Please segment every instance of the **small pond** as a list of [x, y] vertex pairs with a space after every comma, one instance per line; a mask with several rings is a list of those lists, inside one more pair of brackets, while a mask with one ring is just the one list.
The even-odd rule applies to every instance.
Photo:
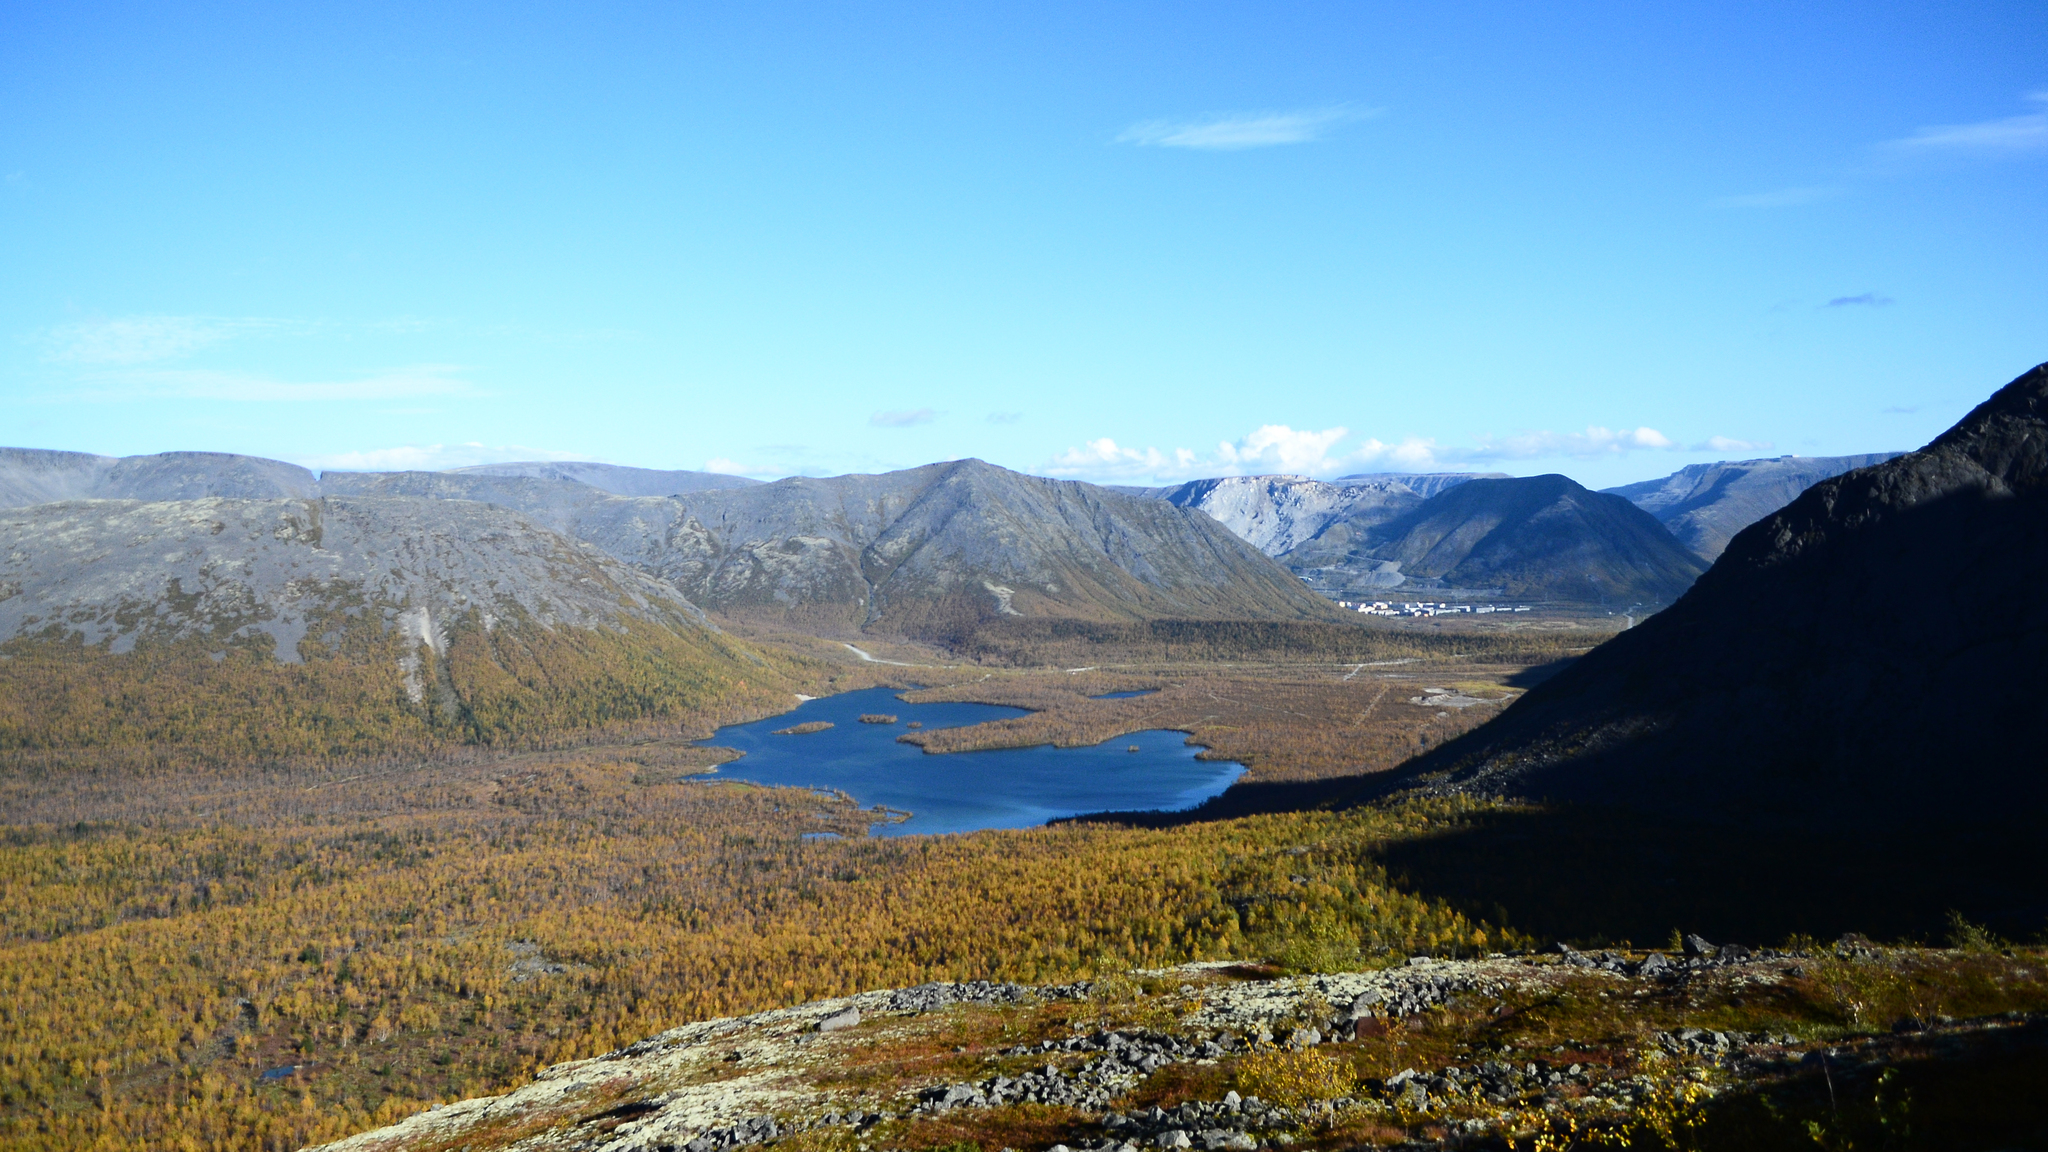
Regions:
[[[1236, 762], [1200, 761], [1181, 732], [1157, 730], [1122, 735], [1095, 746], [1065, 749], [1048, 746], [932, 755], [896, 740], [914, 720], [927, 729], [964, 726], [1028, 713], [1018, 708], [962, 703], [911, 704], [897, 698], [897, 689], [875, 688], [806, 701], [793, 711], [752, 723], [722, 728], [702, 745], [735, 748], [746, 755], [719, 768], [717, 776], [772, 785], [838, 789], [862, 804], [913, 813], [907, 821], [875, 826], [878, 836], [1031, 827], [1059, 817], [1110, 810], [1175, 810], [1195, 806], [1225, 790], [1244, 770]], [[777, 735], [777, 730], [822, 722], [832, 727], [800, 734]], [[862, 715], [895, 717], [893, 723], [862, 723]]]

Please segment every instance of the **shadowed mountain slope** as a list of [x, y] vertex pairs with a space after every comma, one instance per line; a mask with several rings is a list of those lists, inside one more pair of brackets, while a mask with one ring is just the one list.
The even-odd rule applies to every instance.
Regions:
[[1676, 599], [1704, 567], [1649, 515], [1622, 498], [1591, 492], [1562, 475], [1468, 480], [1379, 523], [1355, 531], [1340, 523], [1285, 555], [1285, 562], [1299, 570], [1326, 566], [1376, 570], [1386, 585], [1422, 590], [1433, 586], [1498, 589], [1506, 597], [1606, 603], [1619, 609], [1633, 604], [1655, 605]]
[[1740, 532], [1708, 573], [1674, 606], [1610, 641], [1522, 698], [1494, 722], [1413, 763], [1403, 774], [1439, 787], [1628, 806], [1667, 813], [1794, 829], [1935, 827], [1946, 822], [2039, 824], [2047, 794], [2048, 601], [2041, 584], [2048, 567], [2048, 364], [2016, 379], [1922, 450], [1818, 483], [1782, 510]]
[[683, 470], [661, 470], [588, 462], [509, 462], [452, 469], [453, 474], [550, 479], [577, 481], [619, 496], [659, 496], [719, 489], [741, 488], [761, 483], [755, 479], [717, 473]]
[[438, 473], [329, 474], [330, 488], [378, 494], [480, 500], [512, 507], [674, 583], [695, 602], [723, 612], [830, 630], [865, 629], [945, 640], [981, 623], [1012, 617], [1053, 617], [1105, 621], [1165, 618], [1330, 619], [1331, 609], [1287, 572], [1205, 515], [1085, 484], [1026, 476], [973, 459], [877, 475], [785, 479], [775, 483], [654, 498], [610, 497], [557, 480]]
[[1869, 467], [1901, 455], [1898, 451], [1851, 456], [1778, 458], [1691, 465], [1665, 478], [1602, 490], [1625, 498], [1656, 517], [1684, 545], [1710, 561], [1718, 556], [1738, 531], [1785, 506], [1814, 483], [1860, 468]]

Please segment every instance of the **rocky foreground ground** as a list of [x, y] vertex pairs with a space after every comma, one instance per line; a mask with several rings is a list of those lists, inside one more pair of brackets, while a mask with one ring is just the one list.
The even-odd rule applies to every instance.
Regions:
[[779, 1144], [791, 1150], [985, 1149], [1072, 1150], [1572, 1146], [1575, 1142], [1650, 1147], [1764, 1146], [1779, 1128], [1819, 1146], [1855, 1146], [1863, 1128], [1892, 1136], [1947, 1127], [1959, 1139], [1925, 1146], [1967, 1148], [1972, 1124], [2048, 1147], [2048, 1116], [2023, 1098], [2048, 1080], [2048, 957], [2034, 951], [1883, 949], [1857, 939], [1788, 951], [1719, 947], [1690, 936], [1681, 951], [1498, 955], [1468, 961], [1418, 957], [1371, 971], [1287, 975], [1263, 964], [1202, 963], [1071, 984], [945, 983], [869, 993], [682, 1026], [601, 1057], [554, 1066], [511, 1093], [437, 1106], [329, 1150], [500, 1149], [707, 1152]]

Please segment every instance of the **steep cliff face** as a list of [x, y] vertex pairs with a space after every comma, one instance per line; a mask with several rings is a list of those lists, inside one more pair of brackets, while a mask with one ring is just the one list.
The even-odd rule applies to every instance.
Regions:
[[1738, 534], [1717, 562], [1675, 606], [1616, 638], [1526, 695], [1495, 721], [1411, 766], [1410, 777], [1436, 776], [1438, 786], [1575, 800], [1603, 801], [1798, 827], [1909, 824], [1942, 819], [2038, 820], [2048, 793], [2042, 750], [2048, 743], [2048, 604], [2040, 582], [2048, 567], [2048, 364], [2015, 380], [1922, 450], [1820, 482], [1784, 508]]
[[1623, 497], [1657, 518], [1683, 544], [1710, 562], [1719, 555], [1737, 532], [1788, 504], [1813, 484], [1857, 469], [1874, 466], [1901, 455], [1898, 451], [1850, 456], [1777, 458], [1692, 465], [1664, 478], [1603, 490]]

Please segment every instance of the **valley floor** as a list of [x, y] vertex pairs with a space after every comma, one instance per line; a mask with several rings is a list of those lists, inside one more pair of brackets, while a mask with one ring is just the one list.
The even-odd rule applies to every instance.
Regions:
[[[2038, 1010], [2035, 954], [1885, 952], [1878, 966], [1819, 950], [1770, 961], [1774, 992], [1738, 1003], [1722, 984], [1765, 969], [1705, 969], [1678, 984], [1493, 954], [1544, 944], [1520, 904], [1464, 877], [1434, 889], [1442, 844], [1516, 818], [1520, 810], [1464, 798], [1346, 804], [1374, 791], [1377, 774], [1477, 723], [1595, 635], [1376, 634], [1354, 651], [1349, 628], [1310, 635], [1191, 628], [995, 635], [974, 655], [863, 641], [875, 664], [830, 641], [773, 636], [812, 695], [887, 684], [931, 698], [1018, 704], [1036, 711], [1018, 720], [923, 735], [932, 752], [1035, 742], [1089, 743], [1141, 728], [1182, 728], [1213, 754], [1249, 765], [1247, 780], [1198, 813], [903, 840], [862, 836], [877, 814], [813, 790], [756, 788], [704, 774], [727, 754], [690, 743], [731, 717], [705, 715], [674, 736], [555, 750], [483, 751], [346, 763], [180, 764], [175, 759], [41, 754], [0, 764], [0, 1148], [295, 1148], [464, 1109], [456, 1101], [587, 1079], [544, 1070], [743, 1013], [786, 1013], [731, 1026], [765, 1038], [853, 995], [867, 1020], [787, 1051], [860, 1054], [826, 1079], [692, 1041], [679, 1051], [674, 1091], [763, 1079], [776, 1093], [689, 1115], [693, 1140], [768, 1116], [792, 1152], [1005, 1144], [1027, 1150], [1186, 1133], [1330, 1147], [1438, 1133], [1504, 1109], [1537, 1124], [1527, 1092], [1606, 1101], [1640, 1073], [1656, 1032], [1689, 1027], [1796, 1035], [1796, 1048], [1926, 1044], [1934, 1054], [2035, 1033], [1935, 1020]], [[1484, 975], [1402, 1015], [1375, 1014], [1358, 1040], [1252, 1053], [1260, 1028], [1216, 1006], [1292, 995], [1289, 1023], [1330, 1034], [1338, 1000], [1305, 1007], [1283, 971], [1350, 971], [1331, 992], [1468, 972], [1448, 965], [1386, 968], [1414, 954], [1460, 960]], [[602, 1143], [654, 1111], [627, 1097], [649, 1078], [606, 1074], [534, 1113], [522, 1136]], [[871, 990], [975, 979], [1040, 986], [1027, 996], [902, 1016]], [[1139, 1061], [1232, 1037], [1231, 1055], [1164, 1058], [1126, 1084], [1093, 1048], [1013, 1053], [1014, 1048], [1145, 1028]], [[1521, 1066], [1514, 1105], [1442, 1094], [1438, 1073], [1493, 1062]], [[1217, 1112], [1230, 1091], [1290, 1110], [1239, 1123]], [[1091, 1059], [1112, 1075], [1085, 1104], [1062, 1086]], [[1904, 1014], [1937, 1024], [1937, 1031], [1850, 1041]], [[1660, 1068], [1701, 1069], [1716, 1092], [1732, 1083], [1688, 1047]], [[964, 1086], [953, 1107], [917, 1109], [919, 1091]], [[1526, 1085], [1531, 1061], [1584, 1083]], [[1795, 1098], [1811, 1080], [1801, 1065], [1784, 1072]], [[1302, 1083], [1342, 1088], [1291, 1102]], [[1624, 931], [1574, 931], [1620, 945]]]

